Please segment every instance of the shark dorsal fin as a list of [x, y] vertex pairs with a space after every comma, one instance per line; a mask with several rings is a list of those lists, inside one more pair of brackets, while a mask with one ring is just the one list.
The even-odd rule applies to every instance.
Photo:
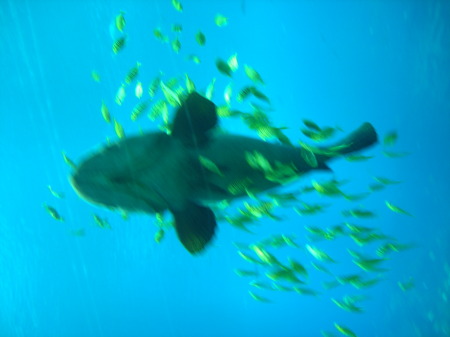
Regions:
[[197, 146], [205, 144], [208, 139], [208, 131], [215, 127], [217, 124], [218, 118], [215, 104], [211, 101], [205, 98], [196, 92], [191, 92], [176, 113], [173, 123], [171, 135], [179, 140], [187, 146]]

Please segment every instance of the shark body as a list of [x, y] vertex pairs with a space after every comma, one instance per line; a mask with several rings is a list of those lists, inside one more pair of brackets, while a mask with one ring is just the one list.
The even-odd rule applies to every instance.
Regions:
[[[155, 132], [127, 138], [110, 145], [91, 155], [81, 162], [70, 178], [72, 186], [81, 197], [92, 203], [114, 209], [118, 208], [131, 212], [159, 213], [168, 210], [174, 215], [176, 232], [181, 242], [190, 253], [195, 254], [201, 252], [213, 237], [217, 225], [214, 214], [207, 205], [211, 202], [240, 197], [246, 195], [245, 190], [230, 192], [230, 186], [238, 182], [245, 181], [249, 190], [256, 193], [280, 186], [280, 182], [268, 179], [263, 171], [256, 169], [250, 165], [246, 157], [250, 153], [259, 153], [273, 165], [277, 163], [291, 166], [295, 172], [295, 176], [299, 177], [312, 170], [329, 170], [326, 163], [335, 156], [320, 154], [316, 156], [317, 165], [312, 165], [302, 155], [301, 148], [279, 144], [275, 144], [244, 136], [215, 132], [218, 119], [215, 104], [194, 92], [188, 96], [176, 113], [170, 135], [162, 132]], [[341, 148], [339, 156], [361, 150], [375, 143], [377, 139], [376, 133], [370, 123], [366, 123], [333, 147]], [[220, 174], [206, 169], [198, 158], [205, 158], [216, 165]]]

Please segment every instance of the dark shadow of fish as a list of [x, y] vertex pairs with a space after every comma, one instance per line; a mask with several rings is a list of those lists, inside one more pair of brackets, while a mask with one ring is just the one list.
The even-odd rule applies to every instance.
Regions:
[[[107, 146], [83, 160], [71, 177], [71, 184], [81, 197], [92, 203], [102, 205], [112, 209], [120, 209], [132, 212], [156, 213], [168, 210], [174, 215], [175, 228], [180, 241], [192, 255], [201, 252], [213, 237], [217, 226], [214, 213], [207, 205], [212, 202], [246, 196], [245, 190], [231, 192], [229, 187], [239, 181], [246, 181], [248, 189], [256, 193], [282, 185], [279, 181], [267, 178], [262, 170], [258, 170], [251, 166], [246, 158], [249, 153], [259, 153], [273, 165], [279, 163], [291, 166], [297, 178], [312, 170], [329, 170], [326, 162], [332, 158], [364, 149], [376, 142], [377, 136], [373, 127], [367, 122], [332, 148], [336, 150], [332, 154], [325, 149], [315, 156], [315, 166], [302, 155], [303, 148], [271, 143], [248, 137], [218, 132], [216, 127], [218, 120], [215, 104], [196, 93], [191, 93], [178, 109], [174, 118], [170, 135], [162, 132], [154, 132], [127, 138]], [[198, 158], [206, 158], [220, 170], [220, 174], [204, 167]]]

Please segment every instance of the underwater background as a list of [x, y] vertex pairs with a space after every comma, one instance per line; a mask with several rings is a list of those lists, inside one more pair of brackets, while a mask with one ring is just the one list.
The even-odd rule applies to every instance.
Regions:
[[[450, 52], [450, 1], [355, 1], [183, 0], [182, 8], [170, 0], [112, 1], [0, 0], [0, 336], [185, 336], [365, 336], [369, 337], [450, 336]], [[354, 160], [337, 159], [330, 164], [333, 173], [311, 173], [275, 192], [299, 192], [314, 181], [325, 182], [334, 179], [346, 182], [338, 187], [349, 194], [366, 196], [356, 201], [311, 191], [297, 195], [298, 200], [273, 208], [274, 219], [264, 216], [242, 229], [220, 220], [217, 236], [203, 254], [193, 257], [180, 244], [173, 229], [167, 227], [160, 244], [154, 238], [159, 229], [154, 215], [122, 214], [88, 204], [77, 196], [67, 181], [72, 168], [64, 162], [62, 152], [76, 163], [104, 143], [118, 140], [114, 126], [102, 118], [102, 102], [128, 135], [157, 130], [162, 119], [149, 120], [147, 110], [133, 122], [129, 114], [140, 100], [149, 99], [148, 87], [158, 75], [164, 84], [176, 77], [185, 89], [185, 73], [203, 94], [215, 77], [213, 100], [218, 106], [226, 105], [222, 92], [233, 81], [232, 108], [250, 113], [249, 101], [266, 107], [271, 124], [282, 129], [293, 143], [317, 144], [302, 133], [305, 118], [322, 126], [340, 127], [328, 145], [367, 121], [375, 126], [380, 142], [360, 155], [371, 157]], [[293, 238], [295, 245], [266, 247], [283, 264], [291, 257], [306, 267], [309, 276], [301, 275], [303, 293], [285, 279], [277, 283], [265, 275], [271, 267], [263, 263], [250, 263], [237, 253], [249, 245], [282, 235]], [[239, 117], [221, 118], [220, 124], [226, 131], [258, 137]], [[126, 97], [120, 106], [115, 101], [116, 93], [135, 62], [141, 63], [137, 79], [125, 87]], [[254, 85], [270, 99], [270, 103], [254, 98], [239, 103], [235, 98], [245, 85]], [[350, 252], [383, 260], [381, 269], [361, 270]], [[218, 71], [216, 59], [226, 60], [236, 53], [239, 67], [230, 77]], [[311, 227], [327, 229], [339, 225], [343, 231], [324, 239], [310, 234]], [[356, 241], [349, 224], [370, 228], [367, 242]], [[251, 197], [233, 202], [224, 212], [238, 214], [244, 203], [255, 203]], [[302, 216], [300, 208], [315, 204], [327, 204], [323, 212]], [[324, 251], [337, 262], [317, 261], [306, 246]], [[256, 83], [245, 75], [244, 64], [258, 71], [265, 84]], [[352, 217], [348, 210], [372, 211], [370, 218]], [[343, 282], [343, 276], [355, 274], [362, 280], [359, 284]], [[126, 35], [125, 47], [113, 52], [113, 43]], [[126, 22], [121, 33], [115, 21], [122, 11]], [[384, 255], [379, 248], [386, 244], [399, 248]], [[194, 38], [200, 30], [207, 39], [203, 47]], [[142, 82], [143, 98], [135, 97], [135, 85]], [[386, 201], [408, 212], [404, 214], [388, 209]], [[248, 284], [255, 279], [268, 285], [269, 290]], [[383, 177], [399, 183], [381, 184], [373, 177]], [[63, 218], [59, 222], [50, 215], [49, 205]], [[100, 226], [93, 218], [94, 213], [110, 225]], [[238, 277], [239, 269], [260, 275]], [[180, 33], [172, 30], [173, 23], [183, 26]], [[168, 38], [155, 36], [155, 28]], [[197, 55], [201, 61], [198, 65], [190, 55]]]

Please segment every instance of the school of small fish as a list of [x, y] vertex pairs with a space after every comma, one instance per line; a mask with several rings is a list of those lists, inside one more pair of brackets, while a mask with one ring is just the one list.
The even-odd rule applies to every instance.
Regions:
[[[350, 289], [348, 294], [340, 298], [330, 298], [331, 302], [344, 311], [360, 314], [365, 310], [361, 303], [369, 298], [360, 292], [375, 285], [385, 279], [387, 270], [386, 263], [394, 253], [414, 248], [414, 244], [400, 242], [395, 238], [385, 234], [377, 227], [365, 225], [365, 221], [382, 216], [356, 203], [371, 194], [402, 182], [375, 175], [366, 190], [354, 194], [345, 190], [346, 181], [330, 180], [311, 180], [310, 184], [289, 192], [279, 190], [257, 196], [248, 189], [249, 181], [237, 181], [228, 187], [230, 193], [246, 193], [249, 197], [238, 205], [229, 205], [227, 201], [219, 202], [214, 208], [218, 220], [227, 222], [235, 228], [247, 233], [257, 233], [260, 219], [283, 220], [276, 209], [292, 210], [304, 224], [298, 226], [304, 230], [305, 236], [287, 233], [281, 233], [250, 243], [234, 242], [237, 252], [242, 259], [242, 266], [233, 270], [237, 276], [249, 279], [249, 294], [251, 298], [262, 303], [273, 303], [270, 292], [285, 292], [302, 296], [323, 296], [326, 291], [339, 287]], [[221, 97], [224, 103], [216, 108], [221, 118], [238, 118], [261, 139], [293, 145], [283, 132], [287, 128], [273, 125], [269, 116], [273, 109], [270, 99], [260, 88], [266, 84], [262, 76], [254, 67], [247, 64], [240, 68], [237, 52], [225, 57], [210, 61], [218, 72], [205, 87], [204, 96], [217, 102], [216, 91], [217, 78], [222, 76], [228, 81]], [[185, 96], [199, 87], [187, 73], [168, 79], [161, 70], [148, 83], [140, 76], [141, 68], [146, 66], [137, 60], [125, 73], [114, 97], [100, 101], [100, 114], [104, 121], [110, 124], [118, 138], [126, 138], [126, 132], [119, 120], [119, 113], [112, 114], [112, 108], [121, 109], [126, 100], [135, 100], [134, 107], [128, 115], [132, 122], [139, 122], [146, 113], [149, 120], [159, 122], [158, 127], [165, 132], [170, 133], [169, 108], [179, 107]], [[313, 167], [318, 166], [314, 155], [321, 153], [320, 143], [327, 141], [343, 131], [339, 126], [322, 126], [309, 119], [303, 119], [303, 125], [299, 130], [301, 134], [318, 145], [314, 147], [299, 140], [303, 157]], [[206, 60], [196, 54], [183, 50], [182, 24], [174, 23], [169, 30], [159, 26], [153, 29], [153, 38], [169, 46], [176, 55], [196, 64], [205, 64]], [[246, 155], [246, 160], [253, 169], [263, 172], [266, 179], [281, 182], [287, 182], [297, 175], [289, 165], [273, 165], [257, 151]], [[326, 226], [311, 224], [314, 217], [326, 211], [331, 206], [333, 198], [342, 198], [349, 203], [348, 208], [341, 210], [342, 219]], [[348, 274], [337, 274], [332, 270], [343, 261], [330, 255], [321, 243], [344, 240], [347, 259], [352, 267]], [[127, 44], [126, 12], [120, 11], [112, 21], [117, 34], [112, 43], [112, 51], [115, 55], [123, 52]], [[154, 242], [161, 243], [173, 226], [172, 219], [165, 219], [163, 214], [156, 214]], [[391, 150], [398, 138], [397, 132], [393, 131], [386, 134], [382, 141], [382, 155], [391, 158], [399, 158], [409, 154]], [[397, 200], [385, 200], [386, 211], [412, 217], [411, 213], [397, 205]], [[208, 158], [200, 157], [199, 161], [204, 168], [220, 176], [221, 172], [217, 165]], [[93, 213], [92, 225], [101, 229], [112, 229], [106, 218]], [[64, 218], [55, 207], [45, 203], [43, 208], [55, 221], [64, 222]], [[194, 36], [189, 37], [201, 47], [207, 47], [208, 39], [204, 32], [198, 29]], [[240, 70], [250, 82], [236, 91], [233, 79]], [[336, 322], [332, 325], [341, 335], [355, 337], [355, 333], [346, 326]], [[230, 19], [218, 13], [213, 19], [216, 27], [227, 27]], [[399, 289], [406, 291], [414, 287], [414, 280], [410, 278], [398, 282]], [[350, 162], [360, 162], [370, 160], [373, 156], [351, 155], [344, 158]], [[324, 203], [310, 203], [303, 200], [309, 193], [315, 193], [323, 199]], [[314, 273], [325, 275], [328, 279], [319, 286], [311, 280]], [[65, 194], [48, 185], [49, 192], [56, 199], [63, 199]], [[177, 0], [170, 0], [175, 11], [183, 13], [183, 4]], [[81, 237], [85, 236], [85, 228], [69, 230], [70, 235]], [[100, 83], [102, 76], [97, 70], [91, 70], [92, 81]], [[63, 151], [63, 161], [73, 169], [77, 166]], [[249, 110], [243, 111], [233, 108], [234, 104], [247, 105]], [[335, 336], [334, 332], [322, 331], [322, 336]], [[123, 212], [122, 216], [125, 220], [128, 215]]]

